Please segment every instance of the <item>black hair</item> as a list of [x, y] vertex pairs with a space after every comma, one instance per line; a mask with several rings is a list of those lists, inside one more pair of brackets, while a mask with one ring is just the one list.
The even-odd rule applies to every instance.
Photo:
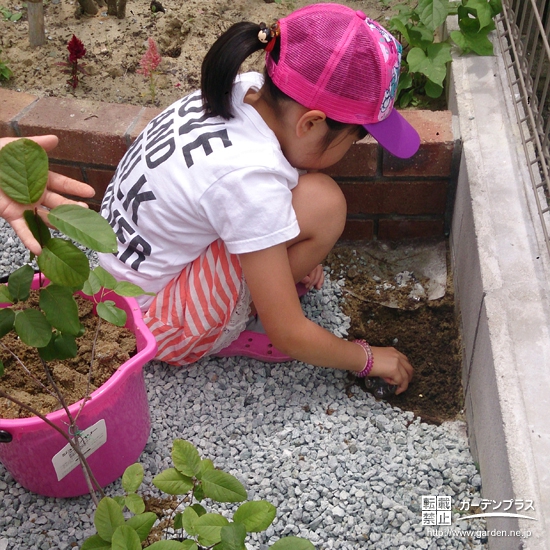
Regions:
[[[257, 24], [249, 22], [240, 22], [233, 25], [218, 38], [204, 58], [201, 69], [201, 91], [204, 108], [207, 113], [229, 120], [233, 116], [231, 101], [234, 82], [242, 64], [250, 55], [265, 48], [267, 44], [261, 42], [258, 38], [258, 34], [262, 27]], [[326, 117], [326, 122], [329, 129], [324, 138], [321, 146], [323, 153], [341, 133], [347, 130], [346, 136], [356, 132], [359, 140], [369, 133], [360, 125], [339, 122]], [[264, 69], [264, 98], [275, 112], [281, 114], [283, 102], [294, 101], [274, 84], [266, 69]], [[278, 37], [271, 52], [272, 59], [277, 63], [279, 58], [280, 48], [280, 41]]]

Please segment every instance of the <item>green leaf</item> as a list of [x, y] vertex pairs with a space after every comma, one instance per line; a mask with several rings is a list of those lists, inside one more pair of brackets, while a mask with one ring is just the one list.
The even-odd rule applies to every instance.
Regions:
[[184, 528], [182, 521], [182, 513], [176, 513], [174, 517], [173, 524], [174, 531], [175, 530], [185, 529]]
[[198, 543], [204, 546], [211, 546], [221, 541], [221, 531], [222, 527], [229, 525], [229, 521], [224, 517], [218, 514], [208, 513], [198, 518], [195, 523], [198, 534]]
[[494, 17], [502, 12], [502, 1], [500, 0], [489, 0], [489, 4], [491, 8], [492, 14], [493, 18]]
[[85, 254], [72, 243], [68, 241], [58, 238], [52, 238], [43, 249], [42, 253], [37, 258], [37, 262], [44, 275], [54, 283], [75, 289], [80, 289], [89, 277], [89, 261]]
[[425, 87], [425, 91], [427, 96], [433, 98], [438, 98], [442, 95], [443, 91], [443, 87], [441, 85], [434, 83], [430, 80], [428, 79], [426, 82]]
[[137, 533], [141, 541], [145, 541], [150, 533], [153, 526], [157, 520], [156, 514], [152, 512], [146, 512], [133, 516], [126, 521], [126, 525], [128, 525], [134, 529]]
[[494, 52], [492, 42], [488, 39], [487, 34], [482, 32], [473, 34], [457, 31], [452, 31], [450, 34], [451, 39], [459, 46], [464, 53], [472, 51], [481, 56], [491, 56]]
[[44, 222], [41, 217], [32, 210], [26, 210], [23, 215], [27, 224], [33, 235], [42, 247], [50, 240], [51, 236], [50, 231], [48, 227]]
[[0, 377], [4, 376], [5, 370], [4, 365], [1, 359], [0, 362]]
[[10, 274], [8, 278], [8, 290], [14, 301], [24, 301], [29, 297], [32, 283], [34, 276], [34, 271], [28, 263]]
[[97, 304], [96, 309], [98, 316], [107, 321], [117, 326], [122, 327], [126, 325], [127, 315], [125, 311], [117, 307], [113, 301], [109, 300], [106, 300]]
[[198, 501], [200, 501], [204, 499], [205, 495], [204, 496], [204, 491], [201, 483], [199, 483], [195, 488], [193, 494], [194, 498]]
[[33, 309], [26, 309], [17, 313], [15, 318], [14, 327], [16, 332], [22, 341], [29, 346], [40, 348], [46, 346], [50, 341], [52, 337], [52, 328], [41, 311]]
[[315, 550], [315, 548], [311, 542], [305, 539], [298, 537], [291, 536], [280, 539], [269, 548], [275, 550]]
[[79, 335], [81, 328], [81, 324], [78, 313], [78, 307], [71, 289], [54, 284], [51, 284], [40, 291], [39, 305], [51, 325], [60, 331], [75, 336]]
[[191, 508], [196, 512], [199, 517], [207, 513], [205, 508], [200, 504], [198, 503], [196, 503], [191, 506]]
[[220, 470], [206, 470], [202, 476], [202, 485], [205, 496], [219, 502], [241, 502], [247, 499], [247, 492], [241, 483], [232, 475]]
[[114, 290], [118, 284], [118, 281], [108, 272], [100, 266], [97, 266], [93, 271], [94, 275], [96, 276], [98, 281], [99, 281], [100, 287], [110, 290]]
[[450, 45], [446, 43], [431, 44], [427, 51], [427, 55], [419, 48], [414, 48], [410, 50], [407, 56], [407, 61], [409, 64], [409, 71], [423, 74], [428, 78], [434, 82], [442, 85], [446, 75], [446, 63], [451, 61], [450, 49]]
[[209, 459], [205, 459], [201, 460], [200, 468], [200, 472], [195, 476], [199, 479], [202, 479], [202, 476], [206, 471], [215, 469], [213, 462]]
[[9, 143], [0, 150], [0, 187], [8, 197], [21, 204], [32, 204], [39, 200], [46, 188], [48, 176], [48, 157], [43, 148], [33, 141], [23, 138]]
[[0, 286], [0, 304], [12, 304], [13, 302], [13, 298], [10, 293], [8, 289], [8, 285], [3, 284], [1, 285]]
[[191, 507], [187, 507], [181, 514], [181, 525], [189, 535], [194, 536], [198, 534], [195, 524], [199, 517], [196, 511]]
[[13, 310], [8, 308], [3, 308], [5, 309], [0, 309], [0, 339], [7, 334], [13, 329], [15, 318], [15, 314]]
[[142, 497], [135, 493], [129, 493], [125, 499], [125, 505], [132, 513], [136, 514], [140, 514], [144, 512], [145, 508], [145, 504]]
[[220, 532], [221, 538], [221, 542], [214, 548], [221, 550], [246, 550], [244, 543], [246, 538], [246, 530], [243, 524], [235, 523], [231, 523], [230, 525], [222, 527]]
[[488, 0], [467, 0], [465, 7], [471, 9], [475, 10], [475, 12], [479, 21], [479, 26], [480, 30], [484, 28], [489, 26], [492, 22], [493, 15], [491, 7], [487, 1]]
[[183, 546], [186, 541], [180, 542], [173, 540], [162, 540], [156, 542], [149, 546], [147, 546], [147, 549], [160, 550], [184, 550], [189, 549], [194, 550], [192, 546]]
[[52, 225], [64, 233], [65, 235], [86, 247], [99, 252], [108, 253], [113, 253], [117, 251], [117, 243], [116, 234], [105, 218], [93, 210], [77, 205], [61, 205], [51, 210], [48, 214], [48, 219]]
[[122, 486], [127, 493], [131, 493], [137, 491], [143, 480], [144, 474], [143, 466], [139, 463], [134, 463], [126, 468], [123, 474], [122, 479]]
[[168, 468], [153, 478], [153, 484], [159, 489], [167, 494], [178, 495], [182, 495], [188, 493], [193, 487], [193, 483], [192, 479], [180, 473], [174, 468]]
[[125, 497], [123, 496], [117, 495], [113, 497], [112, 497], [122, 509], [125, 507]]
[[99, 535], [96, 534], [86, 539], [80, 548], [80, 550], [104, 550], [111, 549], [111, 543], [102, 539]]
[[177, 470], [184, 475], [191, 477], [195, 476], [199, 473], [201, 466], [201, 459], [197, 450], [190, 442], [176, 438], [173, 443], [171, 454], [174, 465]]
[[75, 336], [69, 334], [53, 333], [50, 341], [46, 346], [38, 348], [39, 356], [45, 361], [51, 361], [55, 359], [63, 360], [76, 357], [78, 353], [78, 348], [76, 342]]
[[445, 22], [446, 19], [449, 12], [449, 0], [419, 0], [417, 8], [417, 11], [423, 24], [431, 30], [434, 31]]
[[266, 530], [273, 521], [276, 514], [276, 507], [266, 501], [249, 501], [251, 502], [246, 502], [239, 506], [233, 517], [233, 522], [243, 524], [247, 532], [260, 532]]
[[151, 295], [155, 295], [155, 293], [150, 292], [146, 292], [139, 286], [129, 282], [125, 281], [118, 281], [114, 290], [118, 295], [126, 297], [136, 297], [144, 294]]
[[111, 546], [112, 550], [142, 550], [141, 542], [139, 537], [135, 530], [130, 526], [126, 524], [119, 526], [114, 532], [112, 537]]
[[105, 497], [100, 500], [94, 516], [94, 524], [99, 536], [104, 540], [110, 542], [116, 529], [125, 523], [124, 517], [121, 508], [115, 500], [109, 497]]
[[181, 550], [198, 550], [198, 547], [194, 540], [189, 539], [182, 541], [182, 545]]

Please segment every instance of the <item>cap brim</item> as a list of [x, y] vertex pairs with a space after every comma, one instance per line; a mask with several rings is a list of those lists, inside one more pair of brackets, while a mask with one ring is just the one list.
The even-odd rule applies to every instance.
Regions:
[[404, 118], [396, 109], [392, 109], [392, 111], [388, 117], [377, 123], [364, 125], [365, 129], [387, 150], [392, 154], [400, 158], [408, 158], [414, 155], [418, 150], [420, 143], [420, 138], [417, 132]]

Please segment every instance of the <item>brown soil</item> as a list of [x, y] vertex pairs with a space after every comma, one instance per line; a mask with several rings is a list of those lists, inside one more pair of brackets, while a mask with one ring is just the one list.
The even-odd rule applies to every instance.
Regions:
[[[345, 278], [343, 310], [351, 318], [350, 339], [361, 338], [376, 346], [392, 346], [406, 355], [415, 369], [413, 379], [407, 391], [397, 396], [392, 394], [384, 399], [403, 410], [412, 411], [426, 422], [436, 424], [460, 417], [463, 405], [461, 378], [461, 344], [457, 320], [455, 315], [454, 296], [451, 280], [449, 276], [445, 295], [442, 299], [412, 303], [407, 297], [410, 291], [406, 287], [378, 292], [381, 283], [372, 279], [372, 274], [357, 261], [362, 252], [351, 246], [341, 246], [334, 249], [327, 260], [327, 264], [337, 276]], [[387, 307], [379, 303], [391, 297], [399, 304], [399, 308]], [[350, 376], [350, 384], [357, 384], [366, 390], [364, 382]], [[341, 264], [354, 267], [342, 271]]]
[[[92, 349], [98, 318], [93, 312], [93, 303], [77, 296], [80, 318], [86, 329], [85, 335], [77, 339], [80, 354], [74, 359], [48, 362], [48, 366], [68, 405], [75, 403], [96, 389], [109, 379], [119, 366], [129, 359], [136, 351], [135, 335], [130, 331], [102, 321], [95, 345], [95, 359], [93, 367], [90, 387], [88, 389], [88, 375], [92, 353]], [[5, 374], [0, 379], [0, 388], [43, 414], [55, 411], [60, 408], [58, 400], [36, 382], [24, 370], [12, 354], [16, 355], [37, 380], [51, 391], [43, 365], [35, 349], [23, 344], [13, 331], [2, 338], [0, 349], [0, 359], [5, 365]], [[26, 418], [34, 415], [7, 400], [0, 397], [0, 418]], [[20, 307], [37, 306], [37, 293], [33, 292], [29, 301], [18, 305]]]
[[[40, 96], [71, 97], [114, 103], [125, 103], [143, 105], [151, 104], [148, 82], [144, 76], [136, 72], [141, 58], [145, 53], [149, 36], [155, 40], [163, 58], [156, 86], [156, 105], [164, 108], [183, 96], [199, 87], [201, 62], [209, 47], [222, 32], [236, 21], [270, 22], [314, 1], [304, 0], [160, 0], [165, 12], [151, 13], [150, 0], [128, 0], [126, 18], [120, 20], [113, 16], [106, 16], [106, 8], [101, 8], [96, 17], [78, 15], [77, 1], [44, 0], [46, 44], [33, 50], [29, 45], [26, 11], [18, 0], [6, 0], [1, 3], [10, 13], [24, 13], [18, 22], [4, 21], [0, 12], [0, 59], [13, 71], [13, 77], [7, 82], [0, 81], [0, 86]], [[68, 54], [67, 45], [73, 34], [82, 41], [87, 52], [82, 61], [86, 74], [80, 73], [80, 82], [75, 90], [67, 84], [68, 75], [64, 72]], [[378, 0], [348, 0], [339, 2], [362, 10], [372, 18], [382, 22], [391, 11]], [[261, 70], [263, 57], [259, 52], [244, 68]]]

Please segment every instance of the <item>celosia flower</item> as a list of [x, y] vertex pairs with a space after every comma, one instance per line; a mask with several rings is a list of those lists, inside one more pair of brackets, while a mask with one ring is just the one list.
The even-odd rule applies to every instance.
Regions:
[[162, 59], [158, 51], [158, 49], [154, 39], [150, 38], [148, 40], [148, 48], [146, 52], [141, 59], [139, 63], [140, 67], [137, 72], [151, 79], [151, 77], [158, 67]]
[[73, 34], [72, 38], [69, 42], [67, 47], [69, 52], [69, 61], [72, 63], [76, 63], [80, 59], [85, 56], [86, 50], [82, 42]]

